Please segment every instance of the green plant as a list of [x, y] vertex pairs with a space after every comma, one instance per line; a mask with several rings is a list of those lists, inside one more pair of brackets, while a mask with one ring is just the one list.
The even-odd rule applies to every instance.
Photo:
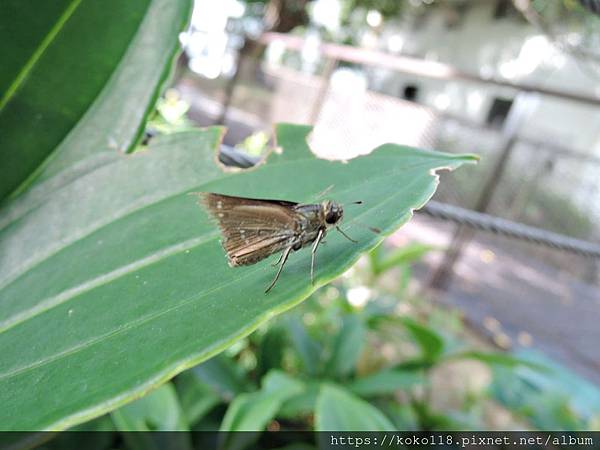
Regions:
[[[73, 426], [119, 407], [159, 387], [178, 373], [217, 354], [277, 314], [292, 307], [351, 266], [356, 259], [409, 219], [412, 211], [428, 201], [437, 186], [436, 168], [456, 168], [476, 157], [449, 155], [386, 144], [370, 155], [345, 164], [316, 159], [304, 141], [311, 128], [280, 124], [276, 137], [283, 154], [272, 153], [267, 162], [253, 170], [226, 173], [214, 162], [223, 132], [220, 128], [176, 132], [156, 137], [141, 149], [137, 144], [168, 73], [177, 45], [177, 32], [184, 27], [190, 8], [189, 1], [142, 0], [128, 11], [74, 2], [48, 15], [47, 28], [35, 31], [38, 46], [27, 61], [16, 57], [8, 61], [12, 79], [0, 111], [0, 127], [7, 150], [2, 153], [3, 195], [11, 193], [0, 209], [0, 353], [0, 425], [6, 429], [61, 429]], [[352, 245], [333, 233], [319, 254], [314, 287], [309, 281], [306, 251], [294, 255], [275, 290], [266, 296], [263, 291], [273, 273], [268, 262], [237, 269], [228, 268], [219, 241], [218, 230], [188, 192], [212, 191], [256, 197], [275, 197], [305, 202], [317, 201], [317, 194], [332, 184], [329, 195], [343, 203], [361, 198], [365, 206], [348, 209], [346, 224], [359, 243]], [[88, 60], [90, 33], [124, 13], [120, 51], [94, 56], [111, 65], [89, 95], [83, 96], [89, 71], [81, 73], [79, 65], [101, 64], [96, 59]], [[36, 26], [37, 9], [18, 2], [6, 3], [22, 20], [9, 26]], [[73, 88], [60, 91], [78, 98], [57, 98], [54, 91], [41, 96], [38, 83], [58, 77]], [[15, 107], [34, 119], [40, 116], [39, 133], [30, 133], [15, 118]], [[361, 216], [383, 231], [381, 235], [352, 227], [352, 220]], [[76, 67], [70, 80], [60, 62], [66, 53]], [[31, 143], [34, 153], [21, 143], [48, 133], [53, 140]], [[86, 101], [73, 110], [68, 103], [85, 97]], [[55, 115], [66, 120], [59, 125], [45, 120]]]
[[[61, 188], [60, 194], [3, 231], [2, 243], [15, 263], [4, 272], [0, 303], [3, 309], [0, 340], [4, 356], [0, 384], [10, 386], [11, 400], [3, 400], [2, 423], [17, 428], [61, 428], [105, 412], [156, 387], [180, 371], [214, 355], [274, 315], [296, 305], [319, 286], [331, 280], [350, 267], [360, 254], [378, 244], [382, 237], [362, 229], [351, 229], [359, 243], [350, 245], [334, 233], [319, 256], [314, 287], [306, 273], [308, 253], [295, 255], [276, 289], [265, 297], [264, 290], [273, 271], [267, 263], [233, 270], [227, 266], [218, 241], [218, 231], [187, 193], [193, 191], [243, 192], [250, 197], [267, 197], [274, 191], [278, 196], [308, 202], [331, 183], [335, 186], [330, 194], [343, 203], [361, 197], [366, 204], [349, 216], [366, 217], [386, 235], [408, 219], [411, 208], [420, 206], [432, 194], [436, 181], [428, 171], [440, 165], [458, 166], [468, 157], [453, 157], [392, 146], [383, 147], [371, 155], [343, 164], [318, 160], [308, 149], [304, 140], [309, 128], [280, 125], [277, 138], [284, 155], [271, 155], [268, 162], [255, 170], [226, 174], [213, 164], [213, 149], [220, 136], [219, 129], [172, 134], [152, 140], [145, 154], [122, 159], [90, 173]], [[58, 220], [53, 211], [62, 210], [61, 227], [33, 237], [30, 233]], [[36, 391], [30, 391], [31, 380], [52, 372], [53, 376]], [[82, 199], [82, 186], [106, 186], [104, 190], [92, 189]], [[48, 411], [42, 414], [38, 396], [44, 395]], [[102, 369], [117, 364], [118, 372]], [[394, 182], [403, 187], [388, 191]], [[60, 410], [51, 406], [60, 401]], [[15, 245], [27, 241], [26, 248]], [[23, 413], [15, 416], [14, 407]], [[27, 250], [36, 246], [35, 254]]]
[[[398, 315], [385, 298], [376, 296], [363, 308], [352, 307], [345, 298], [346, 286], [351, 279], [330, 286], [313, 294], [312, 301], [303, 304], [292, 313], [270, 322], [217, 356], [177, 376], [174, 381], [175, 389], [169, 383], [140, 400], [114, 411], [108, 426], [105, 420], [97, 419], [86, 426], [110, 428], [110, 422], [116, 431], [157, 429], [228, 430], [395, 430], [483, 429], [485, 425], [478, 419], [481, 397], [468, 396], [459, 411], [437, 411], [431, 399], [431, 373], [444, 364], [458, 360], [475, 359], [499, 370], [518, 368], [543, 375], [545, 364], [504, 354], [466, 350], [452, 338], [436, 331], [421, 321]], [[226, 434], [220, 446], [224, 449], [251, 448], [261, 434]], [[126, 435], [126, 449], [158, 448], [157, 436]], [[411, 351], [398, 357], [372, 357], [382, 354], [382, 345], [409, 345]], [[179, 448], [189, 448], [189, 434], [178, 434]], [[292, 442], [302, 448], [314, 448], [314, 438], [302, 443]], [[409, 251], [414, 257], [403, 259], [404, 264], [420, 256]], [[512, 379], [510, 374], [504, 374], [499, 381]], [[296, 439], [291, 435], [283, 435], [281, 439]], [[64, 440], [52, 445], [64, 445]], [[539, 413], [533, 420], [544, 416]]]
[[[311, 301], [285, 316], [256, 331], [239, 345], [177, 377], [176, 384], [181, 398], [190, 398], [190, 392], [195, 392], [194, 400], [186, 402], [195, 428], [204, 429], [205, 423], [220, 424], [221, 430], [263, 430], [270, 428], [293, 430], [377, 430], [410, 429], [420, 430], [476, 428], [479, 422], [468, 422], [458, 414], [448, 415], [432, 409], [429, 388], [431, 371], [451, 361], [474, 359], [494, 367], [529, 367], [539, 371], [541, 366], [505, 354], [465, 350], [428, 326], [413, 319], [397, 315], [387, 303], [376, 298], [366, 308], [354, 308], [346, 301], [344, 283], [336, 284], [314, 294]], [[404, 342], [410, 342], [413, 348], [412, 355], [398, 362], [370, 357], [381, 353], [380, 345], [390, 342], [389, 331], [400, 334]], [[260, 403], [264, 391], [273, 377], [281, 380], [281, 395], [276, 395], [267, 406]], [[403, 264], [418, 259], [422, 252], [406, 251], [414, 256], [403, 258]], [[211, 399], [211, 407], [205, 408], [207, 397]], [[202, 415], [194, 413], [195, 409], [202, 409]], [[194, 401], [203, 407], [193, 408]], [[226, 409], [219, 408], [219, 404], [228, 405]]]
[[[0, 211], [0, 354], [0, 425], [7, 430], [63, 429], [82, 423], [149, 393], [182, 371], [214, 356], [277, 314], [297, 304], [350, 267], [362, 255], [410, 218], [412, 210], [425, 204], [437, 186], [436, 168], [454, 168], [475, 160], [474, 156], [445, 154], [385, 144], [370, 155], [345, 164], [317, 159], [305, 143], [310, 127], [278, 125], [276, 140], [283, 154], [272, 153], [267, 162], [252, 171], [225, 172], [213, 162], [224, 130], [217, 128], [176, 132], [154, 138], [141, 150], [137, 144], [170, 69], [177, 46], [177, 32], [183, 28], [189, 15], [190, 1], [142, 0], [139, 5], [119, 3], [119, 23], [108, 4], [100, 7], [81, 2], [49, 6], [43, 27], [35, 21], [39, 10], [23, 2], [2, 3], [12, 14], [1, 14], [3, 25], [23, 36], [33, 29], [27, 53], [14, 48], [3, 83], [9, 87], [0, 104], [0, 128], [3, 138], [1, 195], [7, 196]], [[256, 197], [276, 197], [305, 202], [317, 201], [318, 193], [332, 185], [329, 195], [342, 203], [362, 199], [365, 205], [348, 210], [345, 225], [360, 243], [352, 245], [333, 233], [319, 254], [314, 287], [309, 281], [307, 252], [295, 254], [276, 288], [267, 296], [263, 291], [273, 272], [268, 263], [236, 269], [228, 268], [218, 241], [218, 230], [188, 192], [212, 191]], [[133, 405], [114, 414], [116, 427], [145, 426], [185, 428], [185, 421], [149, 413], [141, 422], [134, 418], [139, 412]], [[114, 47], [91, 50], [94, 37], [106, 25], [116, 34]], [[165, 387], [142, 400], [148, 409], [167, 400], [176, 409], [172, 389]], [[250, 404], [236, 395], [234, 402], [240, 412], [229, 414], [226, 427], [251, 426], [237, 418]], [[261, 389], [270, 392], [285, 379], [269, 370]], [[342, 358], [328, 366], [330, 374], [347, 375], [352, 368]], [[380, 235], [352, 226], [355, 218], [363, 218], [382, 231]], [[69, 89], [50, 90], [47, 80], [68, 80]], [[34, 134], [17, 119], [24, 115], [33, 119]], [[209, 395], [204, 406], [194, 404], [196, 416], [216, 400]], [[354, 322], [343, 328], [351, 339], [358, 339]], [[341, 339], [335, 351], [352, 352]], [[265, 368], [276, 363], [261, 360]]]

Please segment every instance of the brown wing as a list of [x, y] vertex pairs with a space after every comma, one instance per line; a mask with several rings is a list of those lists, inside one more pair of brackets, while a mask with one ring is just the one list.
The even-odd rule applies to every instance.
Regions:
[[296, 203], [276, 200], [267, 200], [228, 196], [214, 193], [199, 193], [200, 200], [207, 208], [211, 215], [217, 220], [223, 236], [222, 243], [227, 253], [230, 266], [247, 265], [253, 264], [289, 246], [294, 242], [300, 217], [298, 213], [293, 209]]

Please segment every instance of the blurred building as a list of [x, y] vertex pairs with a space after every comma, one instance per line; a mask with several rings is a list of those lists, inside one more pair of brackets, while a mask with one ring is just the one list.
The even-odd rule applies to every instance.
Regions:
[[[387, 24], [380, 34], [380, 47], [390, 52], [446, 63], [466, 72], [479, 75], [483, 78], [493, 78], [593, 97], [600, 97], [600, 64], [594, 64], [567, 53], [561, 49], [545, 35], [525, 21], [520, 13], [513, 8], [511, 0], [482, 0], [462, 3], [454, 9], [432, 8], [425, 13]], [[442, 81], [406, 75], [373, 68], [369, 84], [372, 89], [427, 105], [437, 110], [480, 125], [501, 129], [510, 113], [516, 108], [525, 108], [519, 115], [519, 136], [561, 147], [571, 151], [600, 158], [600, 113], [597, 105], [584, 104], [541, 95], [525, 95], [513, 89], [460, 81]], [[555, 183], [552, 187], [570, 196], [581, 207], [600, 217], [600, 199], [597, 180], [600, 164], [570, 164], [565, 161], [554, 161], [559, 163], [553, 170], [567, 172], [568, 184]], [[528, 151], [514, 151], [517, 163], [527, 164]], [[523, 97], [516, 103], [517, 96]]]

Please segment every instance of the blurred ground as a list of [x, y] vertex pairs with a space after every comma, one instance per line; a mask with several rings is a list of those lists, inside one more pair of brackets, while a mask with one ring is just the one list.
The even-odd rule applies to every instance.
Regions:
[[[447, 292], [437, 294], [439, 301], [459, 308], [471, 325], [476, 326], [499, 346], [507, 348], [532, 347], [561, 362], [595, 383], [600, 383], [600, 348], [597, 344], [597, 335], [600, 322], [600, 295], [596, 287], [583, 283], [570, 275], [538, 260], [510, 253], [488, 240], [481, 239], [471, 243], [456, 266], [455, 276]], [[418, 215], [398, 232], [397, 238], [444, 246], [448, 244], [453, 227]], [[422, 282], [426, 282], [443, 255], [438, 252], [430, 254], [414, 273]]]

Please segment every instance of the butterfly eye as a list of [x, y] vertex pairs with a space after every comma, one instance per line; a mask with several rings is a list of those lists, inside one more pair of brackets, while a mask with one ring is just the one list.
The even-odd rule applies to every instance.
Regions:
[[325, 220], [327, 224], [335, 224], [340, 219], [341, 215], [339, 210], [335, 209], [332, 209], [328, 211], [326, 215]]

